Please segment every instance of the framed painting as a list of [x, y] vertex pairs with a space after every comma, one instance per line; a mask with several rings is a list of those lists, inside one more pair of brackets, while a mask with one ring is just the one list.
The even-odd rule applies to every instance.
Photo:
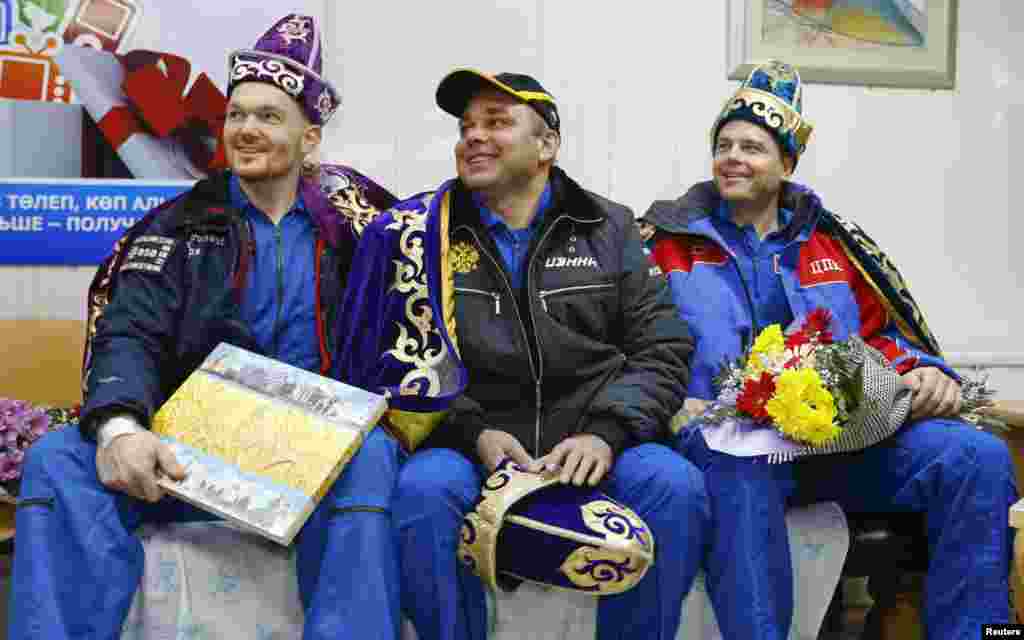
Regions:
[[951, 89], [955, 86], [956, 64], [956, 22], [957, 0], [727, 0], [727, 59], [729, 78], [743, 81], [756, 62], [774, 58], [788, 62], [798, 69], [804, 82], [812, 82], [910, 88]]

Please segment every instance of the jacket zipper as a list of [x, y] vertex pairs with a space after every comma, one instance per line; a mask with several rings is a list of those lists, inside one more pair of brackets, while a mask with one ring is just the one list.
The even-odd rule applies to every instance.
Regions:
[[496, 292], [491, 292], [478, 289], [463, 287], [454, 287], [455, 292], [462, 293], [468, 293], [492, 297], [495, 304], [495, 315], [500, 315], [500, 300], [501, 296]]
[[601, 283], [599, 284], [580, 285], [548, 290], [542, 290], [538, 292], [543, 310], [547, 313], [548, 309], [546, 298], [565, 293], [611, 288], [615, 287], [614, 283]]
[[[534, 328], [534, 337], [536, 346], [538, 374], [536, 378], [536, 412], [534, 457], [538, 459], [541, 440], [542, 424], [542, 392], [541, 385], [543, 377], [543, 351], [534, 311], [534, 305], [529, 303], [530, 293], [534, 289], [531, 285], [533, 269], [536, 257], [553, 231], [563, 219], [572, 217], [563, 215], [554, 219], [541, 237], [534, 250], [527, 265], [526, 284], [530, 318]], [[538, 294], [546, 313], [546, 306], [538, 290]]]
[[748, 338], [749, 344], [743, 344], [742, 346], [744, 353], [760, 332], [759, 323], [757, 316], [757, 311], [750, 292], [748, 284], [739, 267], [738, 262], [734, 254], [729, 248], [724, 246], [711, 236], [703, 233], [688, 232], [684, 233], [691, 236], [703, 238], [710, 241], [723, 250], [729, 255], [731, 263], [736, 272], [740, 282], [751, 313], [752, 335]]
[[276, 264], [276, 292], [277, 302], [273, 330], [273, 349], [275, 358], [279, 356], [280, 343], [279, 326], [283, 303], [283, 291], [284, 287], [283, 278], [283, 270], [282, 235], [280, 225], [275, 225], [275, 230], [274, 234], [275, 240]]
[[[460, 226], [455, 232], [464, 229], [473, 237], [481, 252], [491, 261], [510, 295], [514, 299], [515, 295], [510, 283], [500, 264], [488, 250], [474, 230], [468, 226]], [[534, 365], [532, 355], [528, 353], [528, 357], [531, 373], [535, 381], [537, 407], [536, 418], [534, 456], [536, 459], [539, 448], [541, 379]], [[517, 318], [524, 342], [528, 350], [531, 347], [526, 329], [517, 305], [512, 304]], [[540, 357], [538, 351], [537, 366], [541, 366]], [[529, 287], [529, 266], [528, 264], [527, 285]], [[531, 320], [532, 318], [532, 305], [531, 307]]]

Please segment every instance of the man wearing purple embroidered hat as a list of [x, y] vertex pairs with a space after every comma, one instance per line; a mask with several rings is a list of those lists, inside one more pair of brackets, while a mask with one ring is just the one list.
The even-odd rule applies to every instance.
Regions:
[[[118, 281], [92, 336], [81, 427], [48, 435], [30, 450], [25, 464], [17, 522], [17, 558], [13, 572], [9, 638], [117, 638], [143, 572], [144, 552], [135, 530], [140, 524], [210, 518], [164, 494], [155, 482], [160, 473], [179, 479], [185, 472], [169, 448], [145, 428], [155, 410], [216, 345], [225, 341], [311, 371], [327, 372], [337, 336], [335, 326], [356, 241], [369, 217], [394, 203], [393, 195], [345, 167], [321, 167], [320, 184], [303, 176], [303, 161], [321, 142], [321, 128], [339, 106], [338, 94], [321, 76], [320, 37], [312, 18], [290, 14], [274, 25], [253, 49], [232, 53], [224, 141], [230, 170], [205, 180], [149, 216], [126, 237], [127, 252], [100, 268]], [[305, 611], [305, 638], [396, 638], [400, 627], [397, 555], [388, 510], [401, 454], [394, 440], [379, 429], [373, 431], [304, 527], [297, 541], [298, 588]]]

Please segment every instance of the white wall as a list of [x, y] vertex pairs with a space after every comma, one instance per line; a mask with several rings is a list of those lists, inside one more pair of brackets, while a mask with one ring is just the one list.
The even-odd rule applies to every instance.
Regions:
[[[692, 183], [709, 176], [708, 128], [736, 83], [726, 80], [724, 3], [638, 1], [627, 4], [542, 0], [492, 0], [488, 2], [438, 1], [431, 3], [378, 2], [360, 6], [357, 26], [341, 5], [327, 5], [336, 54], [328, 71], [345, 96], [341, 122], [330, 130], [325, 155], [330, 160], [353, 164], [403, 195], [432, 187], [453, 173], [454, 120], [434, 106], [434, 90], [444, 73], [461, 66], [534, 73], [559, 100], [563, 122], [562, 165], [587, 186], [644, 212], [653, 199], [677, 197]], [[1014, 161], [1010, 151], [1024, 149], [1024, 101], [1020, 61], [1024, 48], [1018, 35], [1024, 30], [1024, 4], [1016, 0], [961, 2], [957, 90], [939, 92], [814, 85], [805, 88], [805, 113], [817, 127], [795, 178], [816, 188], [830, 209], [858, 221], [896, 259], [949, 356], [958, 363], [992, 365], [993, 384], [1024, 398], [1024, 331], [1012, 332], [1020, 305], [1022, 262], [1012, 259], [1014, 238], [1024, 238], [1024, 224], [1009, 212]]]
[[[725, 3], [640, 0], [628, 4], [571, 0], [436, 0], [430, 3], [382, 0], [358, 5], [326, 2], [326, 72], [344, 95], [339, 119], [329, 128], [324, 158], [352, 165], [404, 195], [432, 187], [453, 173], [454, 120], [434, 106], [434, 90], [442, 75], [458, 66], [534, 73], [559, 100], [563, 121], [562, 165], [588, 187], [630, 205], [641, 214], [654, 198], [672, 198], [709, 173], [707, 132], [716, 113], [736, 84], [725, 80]], [[960, 3], [957, 90], [942, 92], [888, 90], [810, 84], [805, 91], [805, 113], [817, 127], [796, 176], [816, 188], [832, 210], [858, 221], [898, 262], [946, 350], [958, 362], [998, 363], [993, 380], [1010, 395], [1024, 396], [1024, 331], [1012, 332], [1020, 303], [1022, 263], [1013, 259], [1012, 242], [1024, 236], [1024, 224], [1010, 213], [1011, 181], [1017, 161], [1010, 152], [1024, 150], [1024, 103], [1020, 63], [1024, 48], [1017, 34], [1024, 32], [1024, 3], [1014, 0]], [[67, 289], [61, 269], [0, 270], [0, 288], [15, 295], [7, 313], [81, 314], [81, 288], [47, 299], [38, 292]]]

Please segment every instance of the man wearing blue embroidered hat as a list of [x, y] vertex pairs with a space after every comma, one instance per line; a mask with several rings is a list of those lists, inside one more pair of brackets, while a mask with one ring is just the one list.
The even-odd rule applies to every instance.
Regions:
[[[458, 178], [445, 182], [437, 191], [400, 204], [366, 229], [355, 263], [366, 272], [370, 299], [391, 299], [382, 312], [368, 304], [350, 304], [364, 311], [354, 326], [381, 339], [361, 352], [356, 341], [342, 355], [345, 378], [379, 391], [381, 374], [423, 355], [423, 362], [402, 388], [389, 388], [393, 402], [432, 394], [447, 381], [465, 379], [465, 391], [456, 397], [447, 415], [400, 472], [393, 510], [401, 549], [403, 606], [424, 640], [486, 637], [487, 613], [483, 584], [456, 559], [464, 516], [472, 510], [488, 475], [506, 458], [535, 473], [545, 470], [567, 484], [596, 486], [643, 518], [654, 536], [655, 564], [629, 591], [600, 599], [598, 638], [674, 639], [683, 600], [704, 557], [708, 513], [701, 475], [664, 444], [669, 418], [682, 406], [691, 342], [663, 283], [652, 277], [630, 210], [583, 188], [555, 165], [562, 135], [555, 98], [535, 79], [520, 73], [487, 74], [463, 68], [443, 78], [435, 96], [440, 107], [458, 119], [459, 138], [454, 148]], [[444, 300], [429, 307], [416, 291], [417, 274], [439, 259], [444, 277], [431, 281], [430, 293]], [[507, 562], [544, 562], [535, 549], [520, 548], [498, 557], [499, 571], [517, 573]], [[581, 576], [562, 566], [570, 578], [594, 589], [595, 576]], [[462, 364], [446, 368], [434, 364], [455, 354]], [[429, 350], [422, 347], [439, 335], [446, 341]], [[578, 517], [578, 506], [562, 525]]]
[[[667, 276], [680, 314], [696, 337], [686, 401], [696, 417], [678, 433], [677, 448], [704, 472], [715, 518], [707, 569], [708, 589], [724, 639], [783, 640], [789, 637], [793, 607], [793, 575], [783, 510], [794, 502], [838, 501], [847, 511], [925, 512], [930, 552], [923, 620], [929, 638], [977, 638], [982, 624], [1009, 621], [1008, 582], [1011, 543], [1006, 514], [1016, 495], [1011, 457], [1001, 440], [953, 417], [961, 410], [959, 378], [941, 357], [938, 345], [894, 265], [858, 227], [827, 211], [814, 192], [791, 179], [812, 130], [802, 113], [802, 86], [796, 69], [774, 60], [757, 67], [720, 112], [711, 133], [713, 180], [695, 185], [678, 200], [655, 202], [640, 222], [656, 263]], [[739, 357], [763, 328], [776, 323], [784, 327], [817, 309], [830, 310], [836, 340], [856, 335], [882, 353], [913, 391], [907, 421], [881, 442], [833, 454], [797, 458], [796, 462], [769, 464], [774, 450], [755, 428], [739, 439], [726, 439], [698, 414], [718, 393], [714, 381], [723, 363]]]
[[[222, 340], [311, 371], [327, 374], [332, 350], [340, 338], [334, 330], [359, 232], [369, 218], [396, 200], [382, 188], [346, 167], [322, 167], [313, 179], [303, 173], [304, 159], [318, 148], [322, 127], [340, 104], [335, 90], [321, 76], [321, 40], [313, 17], [290, 15], [278, 21], [254, 47], [231, 55], [224, 140], [229, 171], [210, 176], [136, 225], [100, 271], [103, 304], [97, 306], [80, 429], [70, 428], [44, 436], [27, 454], [19, 502], [8, 637], [16, 640], [117, 639], [144, 571], [145, 552], [136, 530], [141, 524], [211, 518], [166, 495], [156, 481], [161, 473], [180, 479], [186, 474], [171, 450], [146, 428], [158, 407]], [[380, 429], [373, 430], [297, 535], [298, 590], [304, 610], [304, 639], [398, 638], [400, 624], [397, 553], [388, 510], [401, 455], [396, 441]], [[260, 631], [253, 621], [239, 620], [238, 637], [255, 637]]]

